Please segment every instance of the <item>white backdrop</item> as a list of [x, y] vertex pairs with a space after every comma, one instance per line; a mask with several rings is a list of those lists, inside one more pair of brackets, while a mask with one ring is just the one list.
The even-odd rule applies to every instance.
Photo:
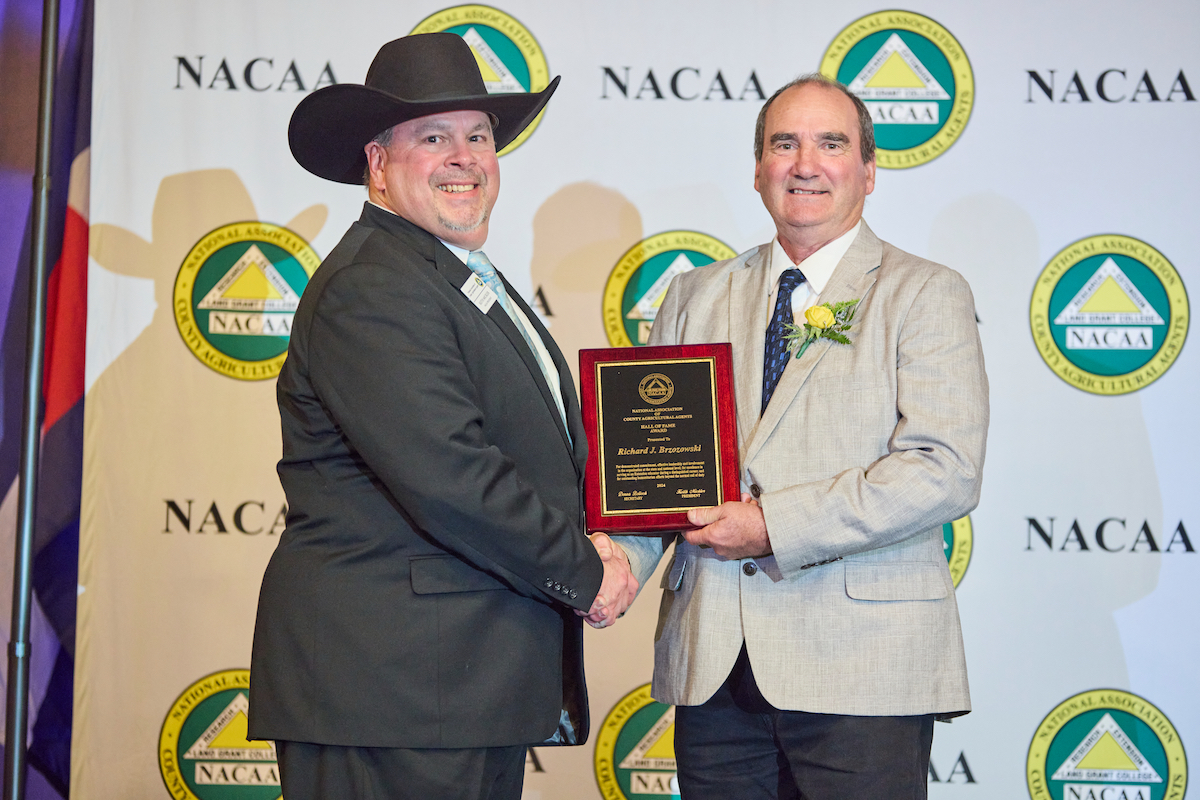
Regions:
[[[935, 0], [905, 7], [949, 30], [969, 59], [975, 99], [963, 133], [935, 160], [903, 170], [881, 170], [864, 216], [883, 239], [963, 272], [975, 293], [992, 390], [992, 420], [982, 502], [973, 514], [970, 564], [958, 587], [975, 712], [936, 732], [930, 796], [1008, 799], [1070, 796], [1071, 786], [1125, 785], [1130, 797], [1183, 797], [1181, 754], [1200, 743], [1200, 704], [1193, 674], [1199, 652], [1200, 501], [1194, 455], [1200, 442], [1195, 403], [1200, 389], [1196, 347], [1186, 346], [1156, 381], [1139, 390], [1112, 396], [1076, 389], [1047, 366], [1031, 331], [1031, 297], [1050, 259], [1074, 242], [1116, 233], [1148, 243], [1173, 265], [1179, 286], [1199, 286], [1200, 7], [1181, 0], [1153, 4], [1016, 0], [983, 6]], [[251, 219], [286, 227], [328, 252], [359, 213], [363, 190], [321, 181], [294, 164], [286, 145], [287, 121], [297, 102], [319, 82], [361, 82], [378, 46], [451, 6], [425, 2], [255, 0], [153, 3], [144, 0], [96, 0], [86, 441], [72, 796], [76, 797], [276, 797], [268, 771], [227, 770], [227, 783], [194, 784], [173, 769], [165, 736], [196, 737], [234, 697], [248, 662], [258, 581], [280, 531], [272, 524], [283, 502], [273, 462], [279, 457], [273, 380], [241, 381], [203, 365], [177, 330], [175, 280], [188, 253], [210, 230]], [[855, 20], [884, 9], [856, 0], [838, 6], [751, 0], [733, 6], [723, 2], [504, 2], [563, 82], [535, 133], [501, 162], [502, 190], [486, 248], [492, 260], [530, 298], [536, 297], [567, 356], [582, 346], [607, 346], [601, 299], [612, 268], [639, 241], [667, 231], [699, 231], [740, 252], [769, 239], [771, 222], [753, 189], [752, 125], [760, 104], [752, 75], [766, 94], [801, 72], [816, 71], [835, 37]], [[650, 677], [657, 583], [616, 630], [588, 633], [588, 667], [594, 723]], [[596, 783], [596, 737], [584, 748], [538, 751], [529, 764], [526, 797], [564, 800], [629, 793], [629, 775]], [[1126, 709], [1106, 740], [1070, 763], [1092, 777], [1045, 777], [1049, 793], [1038, 794], [1036, 774], [1055, 773], [1097, 723], [1096, 710]], [[187, 688], [223, 707], [188, 725]], [[270, 765], [270, 755], [229, 744], [226, 763]], [[1139, 784], [1126, 766], [1150, 759]], [[719, 70], [733, 100], [711, 90]], [[1154, 281], [1125, 270], [1143, 293]], [[1171, 307], [1171, 322], [1187, 318], [1185, 306]], [[1042, 726], [1063, 701], [1083, 695]]]

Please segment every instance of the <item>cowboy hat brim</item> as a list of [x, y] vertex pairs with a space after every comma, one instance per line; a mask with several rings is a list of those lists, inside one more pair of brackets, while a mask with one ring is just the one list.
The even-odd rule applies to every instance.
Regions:
[[355, 84], [339, 84], [322, 88], [302, 100], [293, 113], [288, 132], [290, 149], [297, 162], [311, 173], [331, 181], [360, 185], [367, 165], [364, 146], [385, 129], [409, 120], [450, 111], [475, 110], [490, 114], [495, 122], [493, 133], [497, 152], [515, 140], [544, 108], [560, 81], [559, 75], [542, 92], [491, 94], [415, 101], [407, 100], [367, 86]]

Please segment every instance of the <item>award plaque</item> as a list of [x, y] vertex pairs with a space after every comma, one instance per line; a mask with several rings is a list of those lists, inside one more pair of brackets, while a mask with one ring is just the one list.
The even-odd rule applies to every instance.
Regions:
[[694, 528], [685, 515], [690, 508], [715, 506], [740, 497], [731, 344], [709, 344], [580, 350], [581, 407], [590, 450], [585, 477], [587, 526], [589, 531], [647, 533]]

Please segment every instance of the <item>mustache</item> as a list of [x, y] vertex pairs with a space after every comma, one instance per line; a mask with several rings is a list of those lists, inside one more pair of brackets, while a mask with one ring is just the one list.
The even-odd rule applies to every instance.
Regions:
[[449, 170], [440, 172], [433, 175], [430, 180], [430, 184], [434, 186], [452, 183], [471, 183], [487, 186], [487, 178], [486, 173], [478, 170], [470, 169], [468, 170]]

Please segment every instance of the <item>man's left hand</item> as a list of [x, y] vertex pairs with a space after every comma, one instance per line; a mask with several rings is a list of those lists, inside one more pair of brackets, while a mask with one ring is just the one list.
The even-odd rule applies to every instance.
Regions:
[[740, 502], [730, 501], [716, 507], [696, 508], [688, 512], [689, 522], [703, 527], [683, 532], [684, 537], [689, 543], [703, 547], [710, 547], [720, 556], [730, 559], [759, 557], [772, 554], [772, 549], [762, 511], [757, 502], [749, 494], [743, 494]]
[[593, 628], [603, 628], [612, 625], [626, 610], [636, 597], [639, 586], [637, 579], [633, 576], [627, 555], [623, 549], [603, 533], [597, 532], [590, 537], [604, 565], [604, 577], [598, 594], [587, 614], [576, 609], [576, 614], [583, 617]]

